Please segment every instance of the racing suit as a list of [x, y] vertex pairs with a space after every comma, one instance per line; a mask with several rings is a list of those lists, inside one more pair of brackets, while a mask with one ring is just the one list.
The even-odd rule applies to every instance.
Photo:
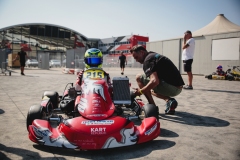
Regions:
[[[78, 73], [77, 78], [77, 80], [75, 86], [76, 91], [80, 91], [81, 89], [82, 82], [84, 81], [84, 76], [83, 78], [84, 72], [87, 70], [82, 70]], [[107, 80], [106, 81], [108, 85], [108, 90], [110, 94], [110, 95], [112, 99], [113, 93], [113, 88], [112, 86], [110, 77], [108, 73], [103, 70], [102, 70], [104, 73], [104, 77], [107, 77], [103, 79]]]

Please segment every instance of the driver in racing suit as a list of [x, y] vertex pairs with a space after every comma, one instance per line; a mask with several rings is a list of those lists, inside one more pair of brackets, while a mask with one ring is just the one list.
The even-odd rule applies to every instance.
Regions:
[[109, 88], [108, 89], [109, 92], [111, 97], [112, 97], [112, 90], [113, 92], [111, 81], [109, 74], [102, 70], [102, 64], [103, 58], [102, 53], [99, 49], [93, 48], [86, 50], [84, 57], [85, 65], [85, 69], [79, 72], [75, 86], [76, 91], [77, 90], [81, 90], [81, 85], [84, 80], [84, 72], [89, 69], [98, 69], [103, 71], [104, 73], [104, 79], [105, 79], [107, 83]]

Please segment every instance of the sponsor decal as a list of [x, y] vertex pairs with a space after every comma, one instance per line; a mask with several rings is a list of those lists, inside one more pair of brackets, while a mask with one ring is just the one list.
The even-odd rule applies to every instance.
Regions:
[[78, 105], [78, 111], [82, 112], [83, 114], [85, 110], [85, 107], [83, 107], [80, 105]]
[[93, 98], [92, 103], [97, 104], [101, 103], [100, 102], [100, 100], [96, 99], [94, 99]]
[[103, 86], [99, 84], [95, 84], [96, 81], [90, 80], [86, 80], [83, 87], [83, 94], [87, 94], [92, 93], [98, 94], [100, 96], [106, 101], [106, 98], [105, 98]]
[[106, 127], [98, 127], [96, 128], [91, 128], [91, 134], [94, 135], [101, 135], [106, 134]]
[[75, 139], [72, 141], [77, 142], [83, 142], [87, 143], [96, 142], [92, 139]]
[[[96, 100], [100, 101], [101, 98], [100, 97], [93, 96], [93, 99]], [[99, 100], [98, 100], [99, 99]]]
[[154, 131], [155, 131], [157, 127], [157, 122], [154, 126], [147, 131], [146, 130], [145, 135], [149, 135]]
[[94, 114], [90, 115], [87, 115], [87, 117], [107, 117], [107, 115], [105, 114]]
[[80, 103], [78, 105], [78, 110], [83, 113], [84, 113], [85, 110], [87, 106], [87, 99], [83, 98], [81, 98]]
[[95, 104], [97, 103], [93, 104], [94, 107], [101, 107], [100, 104]]
[[90, 125], [110, 125], [114, 124], [114, 120], [102, 120], [98, 121], [88, 120], [86, 121], [82, 121], [81, 124]]
[[51, 136], [52, 134], [53, 133], [48, 130], [50, 129], [45, 128], [40, 128], [40, 129], [34, 126], [33, 125], [33, 129], [36, 135], [40, 137]]

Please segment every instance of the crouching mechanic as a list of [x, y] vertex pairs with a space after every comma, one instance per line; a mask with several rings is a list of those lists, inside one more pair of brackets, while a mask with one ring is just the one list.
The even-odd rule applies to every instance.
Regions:
[[85, 53], [84, 58], [85, 65], [85, 69], [79, 72], [77, 79], [77, 81], [75, 85], [76, 90], [81, 90], [81, 85], [84, 80], [84, 79], [89, 78], [101, 78], [105, 79], [109, 87], [109, 89], [108, 89], [111, 96], [112, 96], [112, 91], [111, 80], [109, 74], [107, 73], [103, 70], [102, 69], [103, 58], [102, 53], [99, 49], [94, 48], [90, 48], [92, 49], [88, 49]]
[[138, 96], [144, 94], [148, 100], [149, 104], [153, 104], [156, 105], [153, 99], [152, 95], [156, 96], [157, 97], [166, 101], [166, 108], [165, 113], [168, 114], [173, 114], [175, 113], [175, 109], [179, 103], [172, 97], [176, 96], [181, 93], [184, 82], [181, 76], [179, 71], [176, 67], [171, 60], [164, 56], [157, 53], [151, 52], [147, 52], [147, 51], [144, 47], [140, 45], [136, 45], [130, 50], [135, 60], [140, 63], [143, 64], [143, 69], [145, 74], [139, 74], [136, 76], [136, 80], [138, 84], [139, 88], [138, 87], [135, 91], [135, 95]]

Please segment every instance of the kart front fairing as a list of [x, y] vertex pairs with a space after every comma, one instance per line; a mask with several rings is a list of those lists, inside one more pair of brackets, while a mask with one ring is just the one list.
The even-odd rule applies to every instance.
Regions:
[[160, 123], [156, 121], [156, 117], [150, 117], [143, 120], [141, 126], [135, 126], [132, 121], [129, 121], [128, 119], [117, 116], [116, 116], [103, 120], [97, 121], [85, 119], [84, 117], [79, 117], [63, 121], [57, 128], [53, 128], [48, 121], [44, 120], [34, 120], [32, 125], [29, 126], [29, 137], [33, 142], [48, 146], [68, 148], [89, 150], [96, 149], [102, 149], [120, 147], [132, 145], [141, 143], [149, 141], [155, 139], [160, 133]]
[[115, 108], [110, 95], [108, 85], [104, 79], [85, 79], [81, 86], [82, 90], [82, 94], [77, 96], [75, 102], [77, 109], [81, 116], [62, 120], [57, 127], [53, 127], [49, 120], [35, 119], [28, 128], [29, 134], [29, 139], [34, 142], [42, 145], [58, 147], [87, 150], [112, 148], [132, 145], [154, 140], [160, 133], [160, 124], [155, 117], [144, 118], [140, 126], [136, 126], [129, 118], [118, 116], [114, 114]]
[[109, 117], [114, 113], [115, 107], [112, 101], [108, 90], [108, 86], [104, 79], [95, 79], [97, 80], [91, 79], [85, 79], [84, 82], [81, 87], [82, 89], [82, 93], [79, 98], [78, 97], [76, 103], [79, 113], [84, 117], [93, 120], [100, 120], [105, 119]]

